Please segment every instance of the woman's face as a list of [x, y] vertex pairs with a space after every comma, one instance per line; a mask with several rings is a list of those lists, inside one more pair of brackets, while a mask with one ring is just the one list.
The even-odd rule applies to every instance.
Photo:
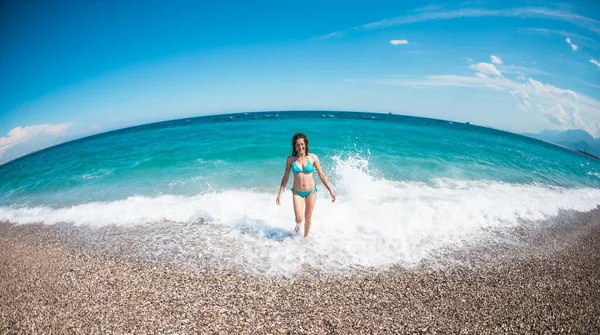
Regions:
[[303, 138], [298, 138], [295, 143], [295, 149], [297, 152], [297, 154], [305, 154], [305, 142]]

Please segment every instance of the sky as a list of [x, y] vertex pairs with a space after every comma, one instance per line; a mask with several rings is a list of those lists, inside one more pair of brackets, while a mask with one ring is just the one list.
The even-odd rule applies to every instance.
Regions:
[[600, 138], [600, 2], [594, 0], [561, 2], [523, 1], [470, 1], [448, 2], [402, 1], [218, 1], [0, 0], [0, 163], [46, 146], [110, 130], [157, 121], [224, 113], [283, 110], [336, 110], [392, 113], [466, 122], [519, 133], [552, 130], [582, 129]]

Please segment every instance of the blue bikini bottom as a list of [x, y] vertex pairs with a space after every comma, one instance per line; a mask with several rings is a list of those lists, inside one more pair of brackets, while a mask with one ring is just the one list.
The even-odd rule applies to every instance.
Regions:
[[303, 198], [305, 198], [310, 195], [313, 191], [316, 192], [317, 190], [316, 185], [315, 188], [311, 190], [307, 191], [300, 191], [296, 190], [293, 188], [291, 188], [291, 191], [294, 192], [299, 195]]

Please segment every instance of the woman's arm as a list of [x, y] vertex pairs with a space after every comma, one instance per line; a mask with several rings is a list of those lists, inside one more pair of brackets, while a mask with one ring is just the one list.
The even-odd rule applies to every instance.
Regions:
[[336, 196], [334, 192], [328, 182], [327, 178], [321, 168], [319, 159], [318, 159], [317, 155], [313, 154], [310, 155], [313, 157], [314, 164], [313, 165], [317, 171], [318, 174], [320, 179], [325, 186], [328, 190], [329, 191], [332, 198], [332, 202], [335, 202], [336, 198]]
[[286, 159], [286, 166], [284, 174], [281, 182], [280, 189], [278, 195], [276, 199], [276, 204], [279, 205], [280, 203], [280, 198], [282, 193], [286, 187], [286, 186], [288, 182], [291, 169], [293, 160], [291, 156]]

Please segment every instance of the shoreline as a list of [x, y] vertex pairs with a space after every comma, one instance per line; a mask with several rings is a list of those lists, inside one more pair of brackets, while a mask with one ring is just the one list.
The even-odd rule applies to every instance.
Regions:
[[0, 330], [4, 333], [66, 332], [71, 333], [215, 333], [497, 333], [555, 333], [559, 332], [600, 333], [600, 207], [590, 212], [577, 214], [575, 218], [579, 224], [576, 228], [564, 227], [545, 233], [531, 249], [522, 250], [516, 255], [505, 255], [510, 246], [475, 249], [465, 253], [463, 257], [474, 259], [475, 265], [459, 265], [438, 269], [423, 266], [413, 269], [397, 267], [355, 275], [338, 276], [308, 271], [296, 278], [277, 278], [228, 272], [199, 274], [177, 271], [157, 264], [129, 259], [106, 258], [61, 242], [56, 230], [49, 226], [38, 224], [15, 226], [5, 222], [0, 223]]

